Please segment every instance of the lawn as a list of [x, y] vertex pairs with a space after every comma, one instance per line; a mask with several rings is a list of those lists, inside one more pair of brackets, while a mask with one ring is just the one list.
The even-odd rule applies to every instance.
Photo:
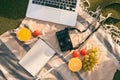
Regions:
[[13, 29], [19, 26], [19, 25], [25, 16], [26, 11], [28, 2], [28, 0], [18, 0], [20, 1], [16, 0], [0, 0], [0, 34], [2, 34], [2, 33], [7, 31], [8, 30]]
[[[0, 35], [8, 30], [13, 29], [19, 26], [19, 25], [23, 19], [24, 19], [27, 7], [28, 1], [29, 0], [0, 0]], [[93, 10], [94, 11], [99, 5], [102, 8], [104, 8], [103, 13], [103, 15], [106, 15], [111, 12], [113, 13], [111, 18], [108, 19], [107, 23], [112, 24], [113, 24], [118, 27], [119, 27], [120, 30], [120, 0], [89, 0], [89, 1], [91, 5], [91, 8], [90, 6], [89, 10]], [[120, 76], [120, 72], [118, 70], [114, 78], [114, 80], [119, 80], [120, 80], [120, 79], [118, 79], [118, 76]]]
[[101, 8], [103, 8], [102, 14], [104, 15], [102, 16], [106, 16], [108, 13], [112, 13], [111, 17], [107, 20], [107, 21], [108, 24], [112, 24], [116, 26], [120, 29], [120, 0], [87, 0], [89, 1], [91, 5], [89, 9], [90, 10], [95, 11], [98, 6]]

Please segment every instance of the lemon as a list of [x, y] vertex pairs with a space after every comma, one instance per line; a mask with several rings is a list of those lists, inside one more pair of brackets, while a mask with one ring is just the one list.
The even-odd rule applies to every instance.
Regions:
[[32, 38], [32, 34], [30, 30], [24, 27], [22, 28], [20, 28], [17, 33], [17, 38], [21, 41], [27, 41], [31, 39]]
[[70, 60], [68, 64], [68, 67], [71, 71], [76, 72], [80, 71], [82, 67], [82, 63], [80, 59], [78, 58], [74, 58], [70, 59]]

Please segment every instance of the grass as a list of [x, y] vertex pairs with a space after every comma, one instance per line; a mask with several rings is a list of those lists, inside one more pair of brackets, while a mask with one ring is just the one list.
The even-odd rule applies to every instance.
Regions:
[[109, 5], [106, 7], [105, 8], [103, 11], [103, 15], [105, 16], [109, 13], [112, 13], [111, 18], [110, 17], [107, 21], [108, 24], [112, 24], [116, 26], [120, 29], [120, 4], [116, 3]]
[[[28, 1], [29, 0], [0, 0], [0, 35], [5, 32], [11, 29], [13, 29], [19, 26], [19, 25], [23, 19], [24, 19], [27, 7]], [[120, 28], [120, 0], [89, 0], [89, 1], [91, 5], [92, 6], [88, 9], [91, 10], [95, 11], [98, 6], [102, 7], [103, 9], [104, 7], [103, 14], [104, 16], [108, 14], [110, 12], [112, 12], [113, 13], [111, 19], [110, 17], [107, 21], [108, 24], [113, 24]], [[120, 77], [120, 71], [117, 71], [114, 77], [114, 80], [120, 80], [119, 75]]]
[[15, 19], [11, 19], [3, 17], [0, 16], [0, 34], [1, 34], [7, 31], [8, 30], [13, 29], [17, 27], [19, 27], [17, 26], [21, 23], [22, 19], [22, 18], [14, 20]]
[[[89, 9], [90, 10], [94, 10], [92, 11], [97, 10], [95, 9], [99, 6], [102, 8], [104, 8], [110, 5], [115, 3], [119, 3], [120, 5], [120, 0], [87, 0], [89, 1], [91, 5]], [[118, 9], [119, 9], [119, 8], [118, 7]]]
[[116, 26], [120, 29], [120, 0], [89, 0], [89, 1], [91, 5], [89, 9], [90, 10], [95, 11], [98, 6], [101, 8], [103, 8], [102, 14], [104, 15], [102, 16], [106, 16], [108, 13], [112, 13], [111, 18], [110, 17], [107, 21], [108, 24], [112, 24]]
[[106, 6], [104, 10], [103, 9], [103, 14], [106, 15], [108, 14], [106, 13], [112, 13], [111, 17], [112, 15], [112, 18], [116, 19], [120, 19], [120, 4], [116, 3]]
[[113, 80], [120, 80], [120, 71], [117, 70], [116, 72]]
[[0, 0], [0, 35], [8, 30], [13, 29], [19, 26], [19, 25], [25, 16], [26, 11], [28, 2], [28, 0], [18, 0], [20, 1], [16, 0]]

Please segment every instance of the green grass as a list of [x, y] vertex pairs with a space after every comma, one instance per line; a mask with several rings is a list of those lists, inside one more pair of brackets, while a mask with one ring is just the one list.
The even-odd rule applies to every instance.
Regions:
[[112, 18], [119, 19], [120, 19], [120, 4], [116, 3], [115, 3], [107, 6], [106, 6], [104, 10], [103, 9], [103, 13], [105, 16], [109, 13], [112, 13], [111, 17], [112, 15]]
[[120, 4], [116, 3], [109, 5], [106, 7], [105, 8], [103, 11], [103, 16], [107, 16], [108, 13], [112, 13], [111, 18], [110, 17], [107, 21], [108, 24], [112, 24], [116, 26], [120, 29]]
[[91, 5], [89, 9], [90, 10], [95, 11], [98, 6], [101, 8], [103, 8], [102, 14], [104, 15], [102, 16], [106, 16], [108, 13], [112, 13], [111, 18], [110, 17], [107, 21], [108, 24], [112, 24], [116, 26], [120, 29], [120, 0], [89, 0], [89, 1]]
[[113, 80], [120, 80], [120, 71], [117, 70], [116, 72]]
[[16, 20], [3, 17], [0, 17], [0, 34], [1, 34], [7, 31], [8, 30], [13, 29], [17, 27], [19, 27], [17, 26], [21, 23], [22, 19], [23, 18], [19, 19], [16, 19]]
[[[99, 7], [104, 8], [112, 4], [116, 3], [120, 4], [120, 0], [87, 0], [89, 1], [91, 5], [89, 9], [90, 10], [91, 10], [95, 11], [98, 6], [101, 6]], [[119, 8], [118, 7], [118, 9], [119, 9]]]
[[25, 16], [26, 11], [28, 2], [28, 0], [0, 0], [0, 35], [8, 30], [13, 29], [19, 26], [19, 25]]

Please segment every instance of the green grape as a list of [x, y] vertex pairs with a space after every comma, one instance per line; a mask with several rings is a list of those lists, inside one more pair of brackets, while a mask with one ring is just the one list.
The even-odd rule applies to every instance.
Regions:
[[98, 61], [98, 57], [94, 57], [94, 59], [93, 57], [94, 61]]
[[89, 66], [90, 64], [90, 62], [87, 62], [86, 65]]
[[87, 54], [84, 59], [85, 62], [89, 61], [89, 56]]
[[98, 50], [97, 48], [92, 48], [88, 50], [88, 55], [85, 56], [82, 62], [83, 62], [83, 67], [82, 68], [86, 71], [91, 71], [94, 66], [98, 63], [98, 52], [97, 54]]
[[93, 54], [96, 56], [98, 56], [98, 53], [96, 52]]
[[91, 67], [92, 67], [96, 64], [93, 63], [91, 63]]
[[94, 60], [94, 62], [93, 60], [94, 64], [98, 63], [98, 60]]
[[96, 48], [92, 48], [88, 50], [88, 53], [94, 53], [98, 52], [98, 49]]
[[95, 55], [94, 53], [89, 53], [89, 57], [91, 58], [92, 56], [92, 58], [96, 56]]
[[88, 53], [92, 53], [93, 52], [91, 48], [90, 50], [89, 48]]
[[92, 63], [94, 59], [90, 59], [89, 62]]
[[88, 69], [89, 71], [92, 70], [93, 67], [92, 66], [88, 66]]
[[94, 53], [95, 52], [98, 52], [98, 49], [97, 48], [93, 48]]
[[83, 68], [87, 67], [86, 63], [85, 65], [84, 63]]
[[81, 62], [86, 63], [88, 62], [88, 60], [84, 60]]
[[84, 69], [86, 72], [88, 70], [86, 66]]
[[83, 58], [85, 59], [89, 59], [89, 55], [87, 55]]

